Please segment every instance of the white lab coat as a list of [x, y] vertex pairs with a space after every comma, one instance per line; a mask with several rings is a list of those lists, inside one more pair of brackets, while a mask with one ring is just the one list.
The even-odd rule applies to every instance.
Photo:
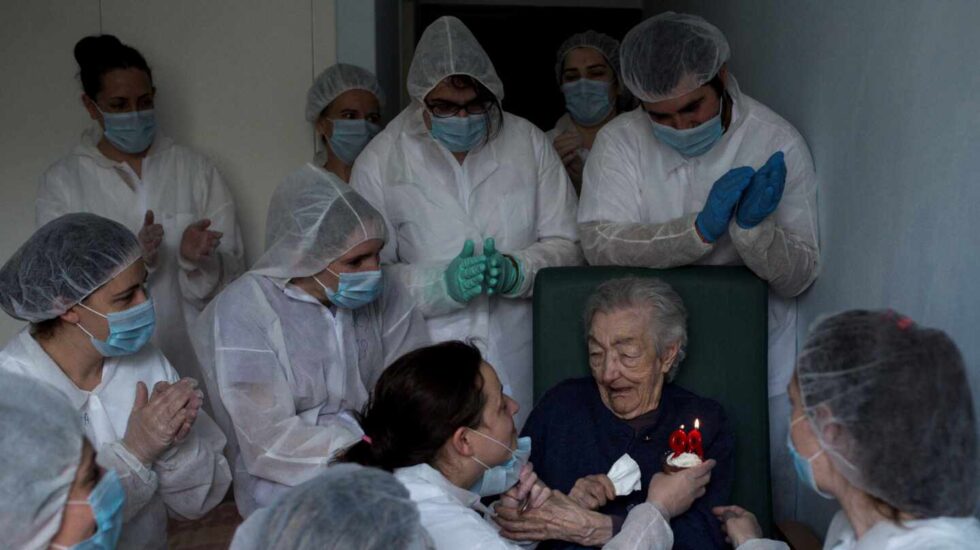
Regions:
[[[556, 122], [554, 128], [546, 132], [545, 134], [549, 141], [553, 144], [556, 137], [568, 131], [578, 131], [572, 120], [570, 114], [566, 112]], [[577, 150], [578, 155], [583, 161], [587, 161], [590, 149], [582, 147]]]
[[[142, 227], [146, 210], [154, 210], [155, 222], [163, 226], [165, 234], [159, 250], [156, 265], [150, 267], [148, 285], [155, 302], [156, 327], [152, 341], [164, 354], [182, 377], [200, 378], [199, 367], [190, 342], [187, 327], [223, 285], [241, 273], [243, 266], [243, 247], [236, 219], [233, 199], [215, 166], [204, 156], [178, 144], [158, 133], [142, 163], [142, 179], [126, 164], [108, 159], [95, 147], [102, 133], [96, 128], [83, 133], [82, 141], [70, 154], [53, 164], [42, 176], [36, 202], [36, 222], [40, 226], [66, 213], [89, 212], [117, 221], [137, 234]], [[186, 226], [203, 218], [212, 220], [210, 230], [224, 232], [215, 257], [197, 269], [179, 257], [181, 239]]]
[[[433, 341], [472, 339], [485, 353], [487, 361], [493, 364], [521, 408], [517, 420], [520, 425], [532, 406], [531, 295], [536, 272], [542, 268], [582, 263], [575, 228], [576, 196], [551, 142], [541, 131], [522, 118], [505, 113], [503, 127], [492, 141], [468, 153], [461, 166], [446, 148], [433, 139], [424, 124], [420, 104], [414, 101], [371, 141], [355, 162], [350, 185], [382, 212], [388, 224], [389, 237], [381, 259], [393, 266], [392, 272], [401, 287], [407, 290], [423, 312]], [[486, 237], [495, 237], [497, 249], [518, 259], [525, 270], [522, 284], [512, 294], [513, 298], [481, 295], [464, 306], [447, 294], [444, 271], [468, 238], [476, 242], [478, 254]]]
[[197, 323], [195, 345], [201, 359], [219, 425], [229, 434], [229, 459], [233, 466], [236, 503], [243, 517], [271, 503], [291, 487], [307, 481], [323, 471], [335, 454], [358, 440], [364, 434], [349, 411], [358, 411], [366, 404], [370, 390], [386, 366], [405, 353], [430, 342], [420, 313], [388, 284], [379, 300], [356, 310], [328, 308], [293, 284], [248, 272], [225, 289], [206, 310]]
[[80, 415], [85, 433], [96, 450], [98, 465], [117, 471], [125, 490], [124, 524], [118, 547], [122, 549], [167, 548], [167, 515], [181, 519], [195, 519], [201, 517], [222, 501], [231, 483], [230, 468], [221, 452], [227, 440], [208, 415], [201, 410], [187, 439], [164, 452], [149, 469], [121, 444], [135, 399], [137, 382], [143, 382], [151, 392], [157, 381], [176, 382], [180, 378], [159, 350], [150, 344], [134, 355], [105, 359], [101, 383], [91, 392], [80, 390], [31, 336], [28, 328], [24, 328], [0, 352], [0, 371], [14, 372], [51, 385], [62, 392]]
[[[499, 527], [490, 519], [494, 513], [481, 503], [479, 495], [454, 485], [437, 470], [425, 463], [395, 470], [394, 475], [408, 490], [411, 498], [418, 506], [422, 525], [428, 532], [435, 544], [436, 550], [470, 549], [475, 550], [518, 550], [535, 547], [535, 543], [518, 543], [502, 537], [499, 533]], [[603, 550], [667, 550], [673, 545], [673, 535], [668, 523], [652, 504], [643, 503], [631, 510], [620, 532], [603, 546]]]
[[[816, 200], [816, 179], [809, 150], [800, 133], [777, 114], [739, 91], [735, 78], [729, 77], [728, 91], [734, 100], [730, 127], [709, 152], [698, 157], [686, 158], [654, 137], [649, 117], [641, 108], [621, 115], [600, 130], [584, 172], [578, 219], [584, 254], [593, 265], [624, 265], [666, 268], [684, 265], [745, 265], [770, 284], [769, 333], [769, 395], [784, 394], [791, 376], [796, 354], [796, 296], [810, 285], [817, 275], [819, 259]], [[748, 165], [758, 170], [775, 151], [784, 151], [787, 168], [786, 186], [780, 203], [774, 214], [752, 229], [743, 230], [732, 221], [728, 232], [712, 244], [702, 242], [693, 225], [715, 181], [732, 168]]]
[[[887, 521], [878, 522], [858, 540], [852, 526], [843, 511], [838, 511], [831, 523], [823, 546], [824, 550], [963, 550], [980, 548], [980, 521], [972, 517], [963, 518], [943, 517], [905, 522], [901, 526]], [[789, 546], [782, 542], [765, 539], [754, 539], [741, 544], [737, 550], [789, 550]]]

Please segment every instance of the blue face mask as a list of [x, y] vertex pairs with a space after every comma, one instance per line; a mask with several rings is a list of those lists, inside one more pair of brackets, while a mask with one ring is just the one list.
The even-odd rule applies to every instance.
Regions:
[[796, 472], [800, 480], [820, 496], [826, 499], [830, 500], [834, 499], [833, 495], [824, 492], [818, 488], [813, 471], [812, 462], [824, 452], [822, 448], [815, 454], [809, 458], [805, 458], [800, 455], [794, 446], [791, 435], [792, 426], [806, 417], [800, 417], [791, 422], [789, 430], [787, 434], [787, 446], [793, 461]]
[[123, 522], [123, 507], [125, 500], [125, 495], [123, 487], [115, 471], [109, 470], [97, 484], [86, 501], [68, 501], [66, 505], [87, 505], [91, 507], [97, 526], [97, 531], [92, 537], [70, 547], [65, 547], [58, 545], [50, 545], [54, 548], [70, 550], [110, 550], [115, 549], [120, 535]]
[[100, 110], [103, 118], [105, 138], [114, 146], [121, 151], [132, 154], [140, 153], [148, 149], [154, 140], [156, 128], [155, 114], [153, 109], [120, 113], [107, 113]]
[[531, 453], [531, 437], [522, 437], [517, 440], [517, 449], [513, 449], [497, 440], [481, 432], [471, 429], [470, 431], [483, 437], [508, 450], [511, 454], [511, 458], [503, 464], [491, 467], [474, 456], [470, 457], [486, 469], [482, 476], [469, 490], [484, 497], [502, 494], [518, 483], [521, 469], [528, 461]]
[[467, 152], [474, 148], [485, 138], [487, 131], [486, 115], [478, 114], [464, 117], [454, 116], [442, 118], [431, 115], [431, 135], [450, 151], [454, 153]]
[[564, 95], [566, 109], [574, 121], [586, 127], [593, 126], [604, 120], [614, 108], [609, 95], [611, 83], [603, 81], [580, 78], [581, 79], [561, 85], [561, 89]]
[[155, 315], [153, 303], [151, 298], [147, 298], [145, 302], [134, 307], [121, 312], [111, 313], [107, 316], [90, 308], [79, 302], [80, 306], [95, 314], [107, 319], [109, 324], [109, 335], [107, 340], [103, 341], [96, 338], [80, 324], [76, 325], [88, 335], [93, 345], [99, 353], [105, 357], [113, 357], [129, 355], [137, 352], [144, 347], [153, 335], [155, 324]]
[[338, 277], [339, 281], [337, 292], [324, 285], [316, 276], [312, 277], [321, 287], [324, 291], [328, 300], [338, 306], [353, 310], [362, 307], [375, 301], [381, 293], [383, 288], [383, 278], [381, 270], [335, 274], [328, 269], [328, 271]]
[[707, 152], [720, 139], [724, 132], [721, 118], [724, 101], [720, 101], [721, 106], [718, 115], [696, 127], [684, 130], [679, 130], [669, 126], [653, 122], [653, 132], [658, 139], [670, 146], [683, 155], [689, 157], [699, 156]]
[[332, 134], [328, 141], [331, 150], [342, 161], [347, 165], [352, 165], [356, 158], [372, 138], [380, 132], [381, 127], [364, 119], [331, 119], [332, 127]]

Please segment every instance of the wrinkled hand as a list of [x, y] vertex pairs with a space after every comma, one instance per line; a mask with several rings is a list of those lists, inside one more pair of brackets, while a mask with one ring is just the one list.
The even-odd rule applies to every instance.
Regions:
[[722, 506], [713, 508], [712, 511], [722, 523], [722, 530], [726, 535], [726, 541], [736, 548], [748, 540], [763, 538], [763, 534], [760, 526], [754, 514], [738, 506]]
[[184, 231], [181, 241], [180, 252], [181, 256], [187, 261], [196, 265], [211, 256], [220, 244], [220, 240], [223, 235], [223, 232], [207, 230], [212, 221], [206, 219], [202, 219], [189, 225]]
[[495, 520], [501, 528], [501, 535], [513, 540], [525, 541], [563, 540], [586, 546], [600, 546], [612, 537], [612, 522], [611, 517], [584, 509], [560, 491], [552, 490], [550, 496], [540, 507], [526, 510], [523, 514], [517, 509], [509, 507], [498, 507]]
[[752, 177], [751, 182], [740, 201], [736, 215], [736, 222], [742, 229], [750, 229], [760, 223], [773, 212], [775, 211], [781, 199], [784, 189], [787, 171], [782, 151], [777, 151], [767, 161]]
[[569, 497], [583, 507], [590, 510], [596, 510], [604, 505], [608, 502], [616, 498], [616, 491], [614, 485], [607, 475], [603, 474], [596, 474], [583, 477], [577, 480], [575, 484], [569, 493]]
[[670, 475], [659, 473], [654, 475], [649, 485], [647, 501], [656, 505], [672, 518], [676, 517], [688, 510], [695, 500], [705, 494], [707, 485], [711, 477], [711, 471], [717, 462], [712, 458], [699, 465]]
[[151, 464], [165, 451], [180, 439], [187, 436], [196, 418], [202, 402], [202, 395], [197, 389], [197, 382], [189, 377], [172, 384], [160, 382], [154, 386], [152, 397], [148, 397], [147, 386], [141, 382], [137, 382], [136, 397], [122, 442], [127, 449], [144, 464]]
[[539, 508], [551, 497], [551, 490], [540, 480], [534, 471], [532, 463], [527, 463], [521, 467], [518, 484], [501, 495], [499, 506], [515, 509], [522, 513], [529, 509]]
[[163, 225], [154, 223], [154, 214], [152, 210], [147, 210], [144, 217], [143, 225], [138, 234], [138, 241], [141, 247], [143, 259], [147, 265], [151, 266], [155, 265], [158, 257], [158, 250], [162, 242], [164, 235]]
[[486, 238], [484, 244], [483, 252], [487, 260], [488, 275], [486, 289], [488, 295], [498, 294], [502, 295], [513, 291], [520, 283], [520, 270], [517, 266], [518, 261], [514, 258], [503, 254], [496, 250], [494, 238]]
[[566, 168], [576, 159], [581, 160], [577, 153], [580, 148], [584, 147], [584, 137], [576, 131], [570, 130], [556, 136], [553, 142], [556, 150]]
[[451, 298], [457, 302], [464, 304], [481, 294], [483, 289], [483, 283], [487, 269], [487, 261], [485, 255], [474, 256], [475, 245], [472, 240], [467, 239], [460, 254], [449, 264], [444, 274], [448, 292]]
[[733, 216], [737, 205], [745, 190], [751, 183], [754, 171], [750, 166], [731, 169], [714, 183], [703, 208], [697, 217], [696, 222], [697, 229], [706, 242], [714, 242], [726, 232], [730, 221]]

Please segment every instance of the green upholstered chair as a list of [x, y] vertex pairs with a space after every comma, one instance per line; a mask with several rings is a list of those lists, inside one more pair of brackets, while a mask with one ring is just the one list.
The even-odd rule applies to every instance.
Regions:
[[685, 267], [665, 270], [599, 266], [544, 269], [537, 274], [534, 292], [534, 395], [536, 400], [555, 384], [568, 378], [589, 375], [583, 313], [585, 302], [595, 288], [604, 281], [625, 276], [658, 277], [672, 286], [683, 299], [689, 315], [687, 355], [673, 383], [721, 403], [734, 427], [736, 438], [735, 464], [736, 474], [732, 502], [754, 512], [766, 533], [771, 532], [772, 518], [769, 466], [769, 437], [767, 379], [767, 284], [744, 267]]

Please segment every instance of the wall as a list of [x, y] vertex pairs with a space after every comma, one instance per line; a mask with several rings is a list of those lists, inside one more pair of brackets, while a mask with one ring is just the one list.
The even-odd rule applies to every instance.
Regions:
[[[132, 3], [124, 0], [20, 0], [0, 2], [0, 116], [5, 130], [0, 135], [0, 262], [9, 257], [34, 229], [34, 199], [38, 177], [47, 166], [71, 150], [90, 121], [79, 101], [81, 91], [71, 50], [78, 38], [100, 32], [115, 34], [142, 52], [153, 70], [157, 94], [157, 111], [161, 131], [208, 155], [217, 164], [235, 196], [249, 261], [254, 260], [262, 245], [266, 210], [270, 194], [285, 175], [313, 157], [314, 137], [304, 118], [305, 94], [316, 74], [336, 60], [336, 38], [333, 0], [283, 0], [275, 2], [228, 0], [146, 0]], [[0, 314], [0, 342], [7, 340], [21, 324]]]
[[[767, 104], [792, 122], [809, 142], [820, 181], [819, 198], [823, 271], [814, 285], [801, 299], [800, 341], [807, 327], [822, 314], [853, 308], [896, 308], [923, 324], [947, 330], [961, 348], [971, 373], [973, 394], [980, 397], [980, 339], [975, 337], [980, 318], [976, 281], [980, 279], [980, 238], [974, 227], [980, 198], [977, 176], [980, 171], [980, 77], [976, 70], [976, 53], [980, 48], [980, 36], [976, 32], [980, 3], [967, 1], [923, 2], [877, 0], [812, 2], [807, 0], [679, 1], [647, 1], [648, 13], [670, 9], [701, 14], [724, 30], [732, 46], [731, 67], [743, 91]], [[806, 489], [797, 493], [797, 515], [823, 533], [832, 509]]]

